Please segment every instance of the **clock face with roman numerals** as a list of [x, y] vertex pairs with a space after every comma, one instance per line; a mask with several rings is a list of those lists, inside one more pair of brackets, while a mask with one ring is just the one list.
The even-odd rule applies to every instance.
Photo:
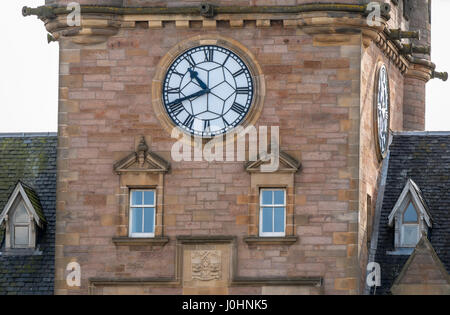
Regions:
[[168, 70], [163, 83], [163, 102], [169, 116], [176, 125], [196, 136], [209, 137], [225, 133], [237, 126], [245, 117], [250, 109], [254, 93], [254, 86], [251, 73], [242, 59], [229, 49], [213, 45], [205, 45], [192, 48], [182, 54], [174, 60]]
[[385, 65], [382, 65], [379, 70], [378, 78], [377, 97], [376, 103], [377, 117], [377, 124], [378, 142], [381, 155], [385, 156], [387, 149], [388, 144], [389, 124], [390, 94], [389, 93], [389, 80], [387, 70]]

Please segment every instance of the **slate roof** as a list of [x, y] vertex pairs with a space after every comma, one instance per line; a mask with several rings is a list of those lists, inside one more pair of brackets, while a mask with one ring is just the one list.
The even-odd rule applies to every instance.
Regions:
[[[57, 139], [56, 134], [0, 134], [0, 211], [4, 208], [9, 196], [19, 180], [29, 187], [26, 195], [36, 200], [34, 206], [40, 207], [46, 220], [45, 229], [37, 234], [37, 245], [42, 253], [38, 255], [10, 256], [3, 253], [0, 257], [0, 294], [53, 294], [54, 284], [54, 259], [55, 225], [56, 187], [56, 157]], [[4, 250], [3, 230], [0, 234], [0, 252]]]
[[434, 249], [448, 272], [450, 271], [450, 132], [405, 132], [394, 134], [392, 143], [390, 147], [389, 165], [386, 180], [386, 184], [381, 211], [378, 232], [377, 250], [375, 256], [375, 261], [381, 265], [381, 287], [377, 287], [377, 294], [390, 294], [390, 289], [394, 281], [399, 274], [410, 255], [387, 255], [386, 251], [394, 251], [394, 227], [388, 227], [388, 217], [401, 193], [409, 177], [417, 184], [433, 218], [433, 224], [428, 234], [429, 239]]
[[26, 183], [21, 182], [22, 186], [34, 209], [40, 220], [45, 223], [46, 221], [42, 206], [38, 195], [34, 189], [26, 184]]

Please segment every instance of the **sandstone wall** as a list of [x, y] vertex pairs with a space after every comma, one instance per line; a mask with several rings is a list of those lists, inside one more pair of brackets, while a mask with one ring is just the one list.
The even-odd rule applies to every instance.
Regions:
[[[166, 23], [163, 29], [123, 29], [106, 43], [93, 46], [77, 46], [67, 41], [60, 42], [59, 156], [57, 225], [56, 293], [87, 293], [89, 277], [170, 277], [174, 275], [175, 261], [175, 236], [180, 235], [237, 235], [238, 275], [250, 277], [285, 276], [324, 276], [323, 292], [341, 294], [358, 293], [356, 269], [358, 229], [359, 148], [361, 35], [312, 36], [295, 29], [274, 25], [270, 28], [256, 28], [254, 23], [246, 23], [243, 28], [233, 29], [219, 26], [216, 30], [194, 29], [176, 29], [174, 23]], [[152, 105], [151, 85], [157, 63], [179, 41], [205, 32], [229, 37], [239, 41], [254, 54], [264, 73], [266, 82], [266, 99], [258, 125], [280, 125], [281, 148], [302, 162], [304, 169], [295, 175], [295, 230], [300, 239], [294, 245], [248, 245], [242, 238], [248, 235], [250, 175], [244, 171], [243, 163], [173, 162], [169, 151], [174, 142], [155, 116]], [[111, 239], [122, 234], [127, 222], [122, 222], [119, 213], [120, 189], [118, 176], [112, 172], [112, 164], [133, 151], [143, 134], [151, 149], [172, 163], [172, 169], [164, 178], [164, 234], [172, 240], [164, 246], [115, 246]], [[67, 289], [63, 272], [67, 261], [78, 260], [82, 269], [82, 285], [80, 290]], [[230, 288], [232, 293], [262, 293], [263, 287]], [[179, 289], [151, 289], [151, 292], [176, 293]]]

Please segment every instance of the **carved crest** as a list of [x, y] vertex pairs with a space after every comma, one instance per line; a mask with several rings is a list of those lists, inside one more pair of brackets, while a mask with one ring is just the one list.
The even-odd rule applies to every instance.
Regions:
[[192, 274], [192, 278], [195, 279], [205, 281], [212, 280], [216, 280], [221, 278], [221, 252], [217, 250], [195, 250], [197, 251], [192, 251], [191, 256]]

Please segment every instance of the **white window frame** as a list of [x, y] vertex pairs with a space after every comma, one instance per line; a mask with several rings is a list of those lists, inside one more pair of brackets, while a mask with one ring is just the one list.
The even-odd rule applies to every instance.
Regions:
[[[156, 193], [156, 189], [130, 189], [129, 194], [129, 237], [138, 238], [150, 238], [155, 236], [156, 222], [156, 200], [157, 196]], [[153, 208], [153, 225], [154, 223], [153, 229], [153, 233], [143, 233], [145, 232], [134, 233], [132, 232], [133, 222], [133, 213], [132, 208]], [[148, 191], [152, 191], [154, 194], [154, 201], [153, 205], [147, 204], [137, 205], [133, 205], [132, 200], [133, 200], [132, 196], [134, 191], [135, 192], [138, 191], [143, 192]], [[142, 223], [144, 226], [145, 215], [145, 211], [143, 211], [143, 218]]]
[[[401, 214], [401, 218], [400, 216], [401, 221], [400, 232], [400, 247], [405, 248], [412, 247], [416, 247], [416, 246], [420, 239], [420, 213], [418, 213], [417, 207], [415, 203], [412, 199], [413, 198], [409, 197], [405, 199], [408, 202], [404, 203], [404, 208]], [[411, 227], [415, 227], [416, 229], [416, 240], [414, 244], [409, 244], [405, 243], [405, 228], [406, 226]], [[415, 212], [416, 212], [417, 220], [416, 222], [404, 222], [404, 217], [410, 203], [411, 203], [413, 207]]]
[[[20, 200], [15, 206], [12, 212], [11, 229], [11, 248], [33, 248], [34, 246], [33, 242], [34, 238], [32, 226], [32, 220], [31, 216], [23, 199], [21, 198]], [[16, 227], [18, 227], [27, 228], [28, 232], [28, 243], [26, 244], [16, 244]], [[16, 223], [15, 221], [18, 209], [22, 203], [28, 218], [27, 222]]]
[[[416, 247], [416, 246], [420, 239], [419, 234], [420, 232], [418, 223], [414, 224], [408, 223], [403, 223], [401, 227], [400, 245], [401, 245], [402, 248], [412, 247]], [[416, 240], [414, 244], [409, 244], [405, 243], [405, 238], [404, 240], [405, 234], [404, 228], [408, 226], [409, 227], [415, 227], [416, 229]]]
[[[284, 188], [261, 188], [259, 194], [260, 192], [260, 200], [259, 207], [260, 205], [259, 216], [259, 236], [262, 237], [282, 237], [286, 236], [286, 189]], [[266, 208], [264, 207], [278, 208], [283, 207], [284, 209], [284, 231], [282, 232], [263, 232], [263, 208]], [[272, 195], [274, 191], [282, 191], [284, 195], [284, 203], [282, 204], [274, 204], [274, 199], [271, 205], [264, 205], [262, 201], [263, 191], [272, 191]], [[275, 211], [272, 211], [272, 229], [273, 231], [274, 219], [274, 215]]]

